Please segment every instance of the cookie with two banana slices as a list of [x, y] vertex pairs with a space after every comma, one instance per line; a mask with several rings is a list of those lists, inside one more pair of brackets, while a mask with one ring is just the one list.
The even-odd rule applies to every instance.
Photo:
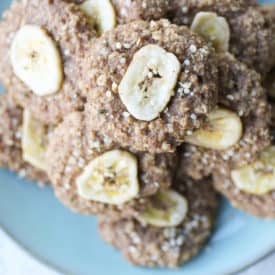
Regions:
[[49, 144], [47, 153], [48, 167], [48, 173], [56, 195], [59, 200], [74, 211], [86, 214], [96, 214], [111, 213], [114, 218], [122, 216], [132, 216], [136, 215], [138, 209], [142, 209], [144, 202], [148, 196], [155, 194], [157, 191], [168, 188], [172, 183], [173, 174], [177, 164], [176, 156], [173, 154], [164, 154], [154, 155], [147, 153], [137, 153], [116, 145], [109, 138], [104, 138], [96, 132], [91, 130], [88, 125], [90, 118], [80, 113], [72, 113], [66, 117], [63, 123], [57, 127], [53, 134]]
[[129, 219], [112, 220], [112, 217], [108, 215], [100, 216], [98, 224], [99, 232], [103, 239], [121, 251], [124, 257], [131, 263], [136, 265], [147, 266], [176, 267], [187, 261], [198, 253], [211, 233], [214, 225], [216, 211], [218, 207], [217, 197], [209, 179], [197, 181], [184, 177], [175, 181], [175, 186], [171, 189], [165, 190], [153, 196], [144, 211], [139, 213], [138, 219]]
[[217, 99], [217, 67], [216, 56], [213, 48], [208, 46], [205, 41], [185, 27], [173, 25], [166, 20], [149, 22], [141, 21], [132, 22], [126, 25], [121, 25], [111, 32], [104, 33], [93, 45], [89, 54], [83, 63], [83, 68], [90, 73], [85, 78], [88, 97], [85, 112], [90, 119], [91, 127], [103, 135], [126, 147], [130, 147], [134, 150], [141, 151], [148, 151], [152, 153], [170, 152], [175, 151], [176, 146], [182, 143], [187, 135], [195, 129], [199, 128], [201, 123], [215, 106]]
[[269, 134], [269, 128], [270, 112], [266, 97], [266, 93], [261, 84], [261, 77], [254, 71], [250, 69], [228, 53], [224, 54], [219, 54], [219, 107], [208, 115], [208, 120], [201, 128], [186, 139], [187, 144], [182, 147], [182, 165], [181, 170], [186, 174], [194, 178], [199, 179], [211, 174], [214, 170], [221, 170], [226, 167], [230, 169], [235, 169], [252, 161], [257, 159], [258, 155], [264, 148], [270, 144], [271, 138]]
[[9, 10], [4, 13], [2, 22], [0, 24], [0, 77], [2, 82], [10, 91], [15, 99], [23, 108], [27, 108], [38, 118], [47, 124], [56, 123], [60, 121], [64, 115], [70, 112], [83, 109], [84, 100], [81, 91], [81, 79], [82, 79], [79, 59], [83, 58], [85, 48], [93, 37], [95, 37], [95, 33], [87, 18], [77, 5], [58, 0], [49, 1], [47, 0], [27, 0], [13, 3]]
[[45, 126], [31, 115], [30, 112], [24, 110], [19, 106], [15, 102], [8, 93], [6, 93], [0, 96], [0, 112], [1, 116], [0, 125], [0, 167], [9, 169], [18, 173], [19, 176], [36, 181], [41, 185], [42, 185], [48, 182], [46, 171], [47, 170], [45, 160], [45, 149], [49, 132], [49, 127]]
[[274, 65], [275, 61], [273, 32], [274, 28], [269, 16], [267, 16], [260, 5], [254, 0], [244, 1], [246, 0], [213, 0], [209, 1], [203, 0], [182, 0], [178, 1], [174, 1], [174, 11], [171, 15], [172, 21], [176, 23], [190, 26], [191, 30], [199, 34], [212, 44], [213, 44], [218, 51], [229, 51], [241, 61], [257, 71], [263, 75], [269, 72]]

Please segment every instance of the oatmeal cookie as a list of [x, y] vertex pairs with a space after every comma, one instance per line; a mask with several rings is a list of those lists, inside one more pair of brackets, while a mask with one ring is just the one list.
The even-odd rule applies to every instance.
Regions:
[[264, 75], [273, 67], [275, 62], [274, 45], [272, 35], [272, 27], [270, 19], [258, 4], [253, 0], [249, 1], [241, 0], [243, 1], [219, 0], [204, 1], [192, 0], [182, 0], [178, 1], [175, 1], [175, 11], [172, 15], [172, 20], [176, 23], [191, 26], [196, 15], [200, 12], [212, 12], [224, 18], [228, 23], [230, 30], [230, 36], [229, 51], [236, 56], [239, 60], [243, 62], [260, 73]]
[[22, 143], [22, 137], [23, 113], [23, 109], [17, 105], [8, 93], [6, 93], [0, 96], [0, 112], [1, 116], [0, 125], [0, 167], [7, 168], [18, 173], [20, 177], [23, 177], [37, 182], [42, 185], [48, 182], [48, 179], [45, 171], [40, 169], [36, 168], [28, 162], [23, 158]]
[[52, 183], [56, 195], [60, 201], [73, 210], [85, 214], [95, 214], [111, 212], [114, 217], [121, 215], [135, 215], [138, 208], [142, 206], [145, 200], [143, 198], [156, 193], [158, 190], [168, 188], [172, 182], [173, 172], [177, 162], [175, 154], [167, 154], [153, 155], [146, 153], [135, 153], [119, 147], [110, 140], [106, 138], [102, 138], [98, 133], [88, 128], [86, 119], [82, 113], [73, 113], [66, 117], [63, 123], [56, 129], [51, 138], [47, 153], [48, 167], [48, 173]]
[[133, 150], [148, 151], [152, 153], [169, 152], [174, 151], [176, 146], [182, 143], [186, 135], [191, 131], [199, 127], [201, 122], [216, 104], [217, 82], [217, 76], [216, 57], [212, 48], [208, 46], [201, 38], [189, 31], [186, 27], [173, 25], [166, 20], [148, 22], [139, 21], [119, 26], [111, 32], [106, 33], [97, 41], [83, 64], [84, 70], [89, 72], [86, 78], [88, 99], [85, 108], [85, 112], [93, 128], [105, 137], [111, 138], [125, 147], [130, 146]]
[[243, 210], [253, 215], [266, 218], [275, 218], [275, 165], [274, 161], [275, 157], [275, 147], [273, 146], [267, 148], [264, 152], [266, 155], [270, 154], [268, 159], [259, 159], [255, 162], [236, 170], [229, 170], [225, 168], [220, 171], [216, 170], [213, 175], [215, 189], [223, 194], [231, 203], [235, 207]]
[[82, 79], [79, 60], [82, 58], [86, 47], [94, 36], [94, 32], [85, 16], [75, 4], [71, 4], [58, 0], [27, 0], [13, 3], [9, 10], [4, 13], [2, 22], [0, 24], [0, 78], [4, 85], [11, 91], [12, 95], [21, 106], [30, 110], [37, 118], [46, 123], [56, 123], [60, 121], [64, 115], [70, 112], [83, 109], [84, 100], [85, 96], [81, 93], [80, 84]]
[[[198, 253], [212, 231], [215, 215], [218, 205], [216, 194], [212, 187], [209, 178], [196, 182], [186, 177], [177, 181], [173, 191], [175, 191], [187, 201], [188, 209], [182, 221], [176, 226], [164, 226], [162, 227], [151, 225], [145, 222], [140, 222], [135, 219], [122, 219], [114, 222], [110, 216], [100, 216], [98, 228], [101, 235], [104, 240], [120, 250], [127, 260], [135, 265], [148, 266], [176, 267], [187, 261], [192, 257]], [[159, 206], [156, 201], [157, 213], [170, 209], [163, 201]]]
[[[247, 68], [247, 66], [241, 63], [228, 53], [219, 55], [219, 85], [220, 89], [219, 96], [219, 105], [234, 112], [240, 117], [243, 129], [241, 139], [234, 145], [222, 150], [217, 150], [214, 148], [208, 149], [204, 147], [192, 145], [185, 145], [182, 149], [182, 164], [181, 170], [185, 173], [194, 178], [199, 179], [210, 174], [215, 170], [221, 170], [225, 166], [230, 167], [232, 169], [242, 166], [256, 159], [261, 151], [270, 144], [270, 137], [268, 129], [268, 125], [270, 114], [266, 98], [265, 91], [261, 85], [261, 78], [256, 72]], [[237, 130], [233, 128], [227, 130], [232, 131], [233, 137]], [[216, 141], [215, 147], [218, 143]]]

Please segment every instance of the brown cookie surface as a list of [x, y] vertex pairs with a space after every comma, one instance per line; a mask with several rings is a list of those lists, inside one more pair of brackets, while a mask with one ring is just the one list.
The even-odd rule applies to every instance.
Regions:
[[215, 189], [224, 195], [230, 202], [233, 206], [251, 214], [257, 216], [265, 218], [270, 218], [275, 219], [275, 191], [273, 190], [264, 194], [258, 194], [260, 195], [249, 193], [240, 189], [234, 182], [231, 176], [231, 171], [225, 169], [220, 171], [216, 171], [213, 176]]
[[[158, 20], [167, 17], [172, 5], [173, 0], [133, 0], [129, 1], [121, 0], [109, 0], [115, 10], [116, 14], [116, 19], [118, 24], [124, 24], [133, 21], [140, 20], [144, 20], [148, 21], [153, 20]], [[81, 4], [85, 3], [85, 0], [67, 0], [68, 2], [72, 2], [77, 4]]]
[[210, 234], [212, 230], [218, 205], [216, 194], [212, 187], [209, 178], [196, 182], [187, 178], [182, 178], [177, 181], [174, 189], [188, 201], [188, 211], [182, 223], [174, 227], [158, 227], [141, 223], [134, 219], [122, 219], [114, 222], [109, 216], [100, 216], [98, 226], [100, 234], [104, 240], [120, 250], [125, 258], [130, 262], [136, 265], [147, 266], [155, 266], [176, 267], [187, 261], [192, 257], [198, 253]]
[[35, 181], [42, 185], [48, 182], [48, 178], [45, 172], [34, 167], [23, 159], [22, 146], [22, 135], [23, 113], [23, 109], [17, 105], [8, 93], [6, 93], [0, 96], [0, 112], [1, 116], [0, 125], [0, 167], [7, 168], [18, 173], [19, 176]]
[[264, 148], [270, 144], [269, 125], [268, 125], [270, 114], [267, 102], [265, 90], [261, 87], [261, 78], [257, 73], [249, 69], [230, 54], [221, 54], [219, 57], [219, 85], [220, 89], [219, 96], [219, 106], [223, 107], [235, 112], [241, 118], [243, 126], [243, 133], [239, 142], [235, 145], [225, 150], [214, 150], [192, 145], [185, 145], [182, 151], [182, 171], [197, 179], [201, 178], [210, 174], [215, 170], [220, 170], [227, 166], [231, 169], [239, 167], [257, 159], [258, 155]]
[[[44, 0], [30, 0], [25, 3], [20, 2], [16, 2], [4, 13], [0, 28], [0, 77], [4, 85], [10, 89], [13, 96], [19, 104], [28, 109], [38, 118], [46, 123], [56, 123], [60, 121], [64, 115], [70, 112], [78, 110], [83, 108], [84, 100], [84, 96], [81, 92], [80, 85], [81, 75], [79, 59], [83, 58], [83, 54], [88, 43], [94, 36], [94, 33], [86, 18], [76, 5], [57, 0], [52, 1]], [[62, 61], [63, 81], [61, 87], [56, 93], [45, 96], [39, 96], [35, 93], [15, 75], [13, 67], [11, 63], [10, 54], [12, 44], [17, 33], [22, 27], [27, 25], [40, 26], [45, 30], [57, 46]], [[51, 72], [46, 73], [51, 75]]]
[[171, 17], [174, 22], [178, 24], [191, 25], [193, 20], [197, 13], [202, 12], [214, 12], [226, 19], [230, 28], [230, 40], [229, 51], [233, 54], [241, 61], [265, 76], [274, 65], [275, 60], [274, 51], [274, 40], [272, 37], [272, 31], [273, 29], [270, 18], [254, 0], [248, 1], [240, 1], [236, 0], [232, 1], [228, 0], [213, 0], [209, 1], [187, 0], [182, 0], [180, 1], [175, 1], [175, 11]]
[[[64, 122], [54, 132], [49, 145], [47, 154], [48, 164], [48, 173], [53, 185], [56, 195], [60, 201], [73, 210], [85, 214], [95, 214], [111, 212], [114, 218], [123, 215], [135, 215], [138, 207], [142, 207], [144, 203], [144, 198], [155, 193], [161, 189], [168, 188], [172, 182], [173, 172], [177, 162], [175, 154], [167, 154], [153, 155], [146, 153], [134, 153], [118, 146], [107, 138], [103, 138], [94, 131], [89, 129], [82, 113], [73, 113], [65, 118]], [[139, 191], [135, 198], [123, 204], [110, 204], [95, 200], [84, 198], [79, 192], [76, 182], [90, 162], [105, 154], [114, 150], [122, 150], [131, 154], [137, 161], [137, 172]], [[103, 176], [107, 186], [107, 178], [112, 178], [115, 187], [119, 179], [111, 171], [107, 174], [99, 174], [98, 177]]]
[[[217, 72], [215, 55], [212, 48], [207, 46], [203, 40], [183, 26], [172, 25], [166, 20], [148, 22], [139, 21], [119, 26], [113, 31], [105, 34], [97, 41], [83, 64], [84, 70], [89, 71], [85, 80], [87, 85], [88, 100], [85, 108], [85, 112], [93, 128], [104, 136], [110, 138], [124, 146], [130, 146], [135, 150], [156, 153], [174, 151], [176, 146], [181, 144], [188, 132], [199, 127], [201, 122], [209, 111], [215, 106], [217, 87]], [[166, 106], [154, 120], [146, 121], [135, 118], [130, 112], [121, 99], [120, 92], [120, 85], [137, 52], [149, 45], [160, 47], [177, 58], [181, 66], [173, 94]], [[150, 90], [151, 84], [166, 75], [153, 74], [153, 79], [141, 83], [140, 87], [146, 90], [144, 84]]]

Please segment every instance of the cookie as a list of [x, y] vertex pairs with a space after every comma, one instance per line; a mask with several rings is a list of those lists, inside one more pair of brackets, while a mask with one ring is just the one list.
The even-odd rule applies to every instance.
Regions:
[[[100, 216], [98, 226], [100, 234], [104, 240], [120, 250], [126, 259], [131, 263], [135, 265], [147, 266], [176, 267], [187, 261], [192, 257], [198, 253], [209, 236], [212, 230], [218, 205], [216, 194], [212, 187], [209, 178], [196, 182], [186, 177], [177, 181], [173, 191], [185, 200], [187, 204], [185, 215], [178, 225], [174, 226], [157, 226], [153, 225], [133, 219], [122, 219], [114, 222], [110, 216]], [[154, 213], [162, 213], [164, 218], [166, 211], [170, 209], [169, 201], [160, 201], [157, 199], [153, 204], [156, 208]]]
[[272, 122], [270, 126], [270, 131], [272, 135], [272, 144], [263, 149], [256, 160], [252, 160], [247, 164], [236, 169], [229, 169], [227, 166], [215, 171], [213, 176], [214, 180], [214, 185], [216, 189], [229, 199], [232, 205], [253, 215], [266, 218], [275, 218], [275, 145], [274, 140], [275, 134], [275, 125], [274, 121], [275, 113], [274, 103], [271, 103]]
[[119, 147], [109, 139], [103, 138], [96, 132], [89, 129], [84, 115], [80, 113], [71, 113], [64, 121], [54, 132], [50, 141], [47, 154], [48, 166], [48, 173], [51, 180], [56, 195], [60, 201], [73, 210], [85, 214], [95, 214], [111, 212], [113, 216], [128, 215], [135, 215], [136, 210], [143, 205], [144, 198], [157, 192], [158, 190], [167, 188], [172, 184], [173, 171], [177, 163], [175, 154], [167, 154], [153, 155], [146, 153], [135, 153], [124, 148]]
[[130, 146], [133, 150], [142, 151], [148, 151], [152, 153], [171, 152], [175, 150], [176, 146], [182, 143], [186, 135], [200, 126], [200, 122], [205, 118], [207, 114], [216, 105], [217, 81], [217, 74], [216, 59], [213, 49], [207, 45], [201, 38], [189, 31], [186, 27], [173, 25], [166, 20], [154, 22], [139, 21], [119, 26], [111, 32], [105, 33], [93, 46], [83, 65], [85, 71], [89, 71], [85, 80], [87, 88], [88, 99], [84, 109], [92, 128], [104, 136], [112, 139], [125, 147]]
[[23, 132], [23, 109], [17, 105], [8, 93], [6, 93], [0, 96], [0, 112], [1, 116], [0, 125], [0, 167], [9, 169], [18, 173], [19, 176], [38, 182], [40, 186], [48, 183], [48, 179], [46, 173], [43, 169], [37, 168], [35, 167], [23, 158], [22, 144]]
[[76, 5], [57, 0], [50, 1], [46, 0], [30, 0], [28, 1], [14, 2], [10, 8], [4, 13], [2, 22], [0, 24], [0, 78], [4, 85], [11, 91], [12, 95], [23, 108], [27, 108], [39, 119], [47, 124], [57, 123], [62, 119], [64, 115], [70, 112], [83, 109], [85, 98], [81, 91], [81, 79], [82, 79], [79, 60], [83, 57], [86, 46], [95, 35], [87, 19]]
[[255, 216], [266, 218], [275, 218], [275, 165], [274, 161], [275, 157], [275, 146], [267, 147], [263, 152], [260, 158], [255, 162], [235, 170], [222, 169], [221, 171], [216, 170], [213, 175], [215, 189], [224, 195], [234, 207], [238, 208]]
[[[238, 127], [229, 119], [223, 121], [225, 125], [217, 126], [219, 122], [216, 117], [216, 122], [213, 122], [211, 127], [216, 128], [216, 131], [212, 129], [208, 130], [211, 124], [208, 123], [200, 129], [199, 138], [196, 133], [190, 136], [189, 142], [196, 145], [185, 145], [182, 150], [182, 171], [195, 179], [199, 179], [210, 174], [215, 170], [221, 170], [226, 166], [232, 169], [239, 167], [257, 159], [258, 155], [264, 148], [270, 144], [269, 127], [268, 123], [270, 115], [265, 92], [261, 85], [261, 78], [256, 72], [247, 68], [247, 66], [241, 63], [228, 53], [219, 55], [219, 85], [220, 89], [219, 98], [219, 106], [228, 110], [232, 111], [239, 117], [242, 128], [240, 139], [230, 147], [230, 143], [238, 133]], [[196, 144], [197, 138], [206, 139], [211, 139], [211, 144], [206, 144], [201, 140]], [[218, 145], [226, 144], [225, 139], [229, 141], [227, 148], [218, 148]], [[204, 147], [198, 146], [200, 142]]]
[[[210, 1], [186, 0], [182, 0], [180, 1], [175, 1], [175, 11], [172, 15], [172, 19], [175, 23], [187, 25], [192, 27], [198, 23], [199, 16], [204, 15], [204, 18], [199, 18], [210, 24], [209, 21], [205, 21], [205, 13], [215, 13], [226, 21], [225, 24], [227, 24], [229, 29], [229, 41], [228, 50], [241, 61], [265, 76], [274, 65], [275, 61], [274, 50], [274, 45], [272, 35], [272, 27], [270, 21], [255, 0], [247, 1], [212, 0]], [[217, 25], [213, 27], [213, 20], [212, 23], [212, 31], [215, 36], [219, 32], [218, 36], [224, 37], [224, 28], [220, 27], [221, 18], [216, 19]], [[210, 36], [205, 32], [210, 32], [203, 25], [199, 32], [204, 36]], [[209, 39], [213, 39], [211, 35]], [[203, 13], [199, 15], [200, 12], [204, 12]], [[198, 31], [196, 27], [194, 30]]]

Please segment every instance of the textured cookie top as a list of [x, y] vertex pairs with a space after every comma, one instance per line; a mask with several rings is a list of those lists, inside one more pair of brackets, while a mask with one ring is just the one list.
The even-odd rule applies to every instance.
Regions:
[[195, 0], [179, 0], [173, 2], [173, 7], [174, 13], [172, 13], [172, 20], [180, 24], [191, 24], [194, 17], [200, 11], [212, 11], [217, 13], [222, 16], [229, 18], [234, 17], [240, 13], [246, 11], [248, 7], [253, 6], [257, 6], [257, 1], [253, 0]]
[[[81, 75], [79, 59], [83, 58], [84, 51], [89, 42], [94, 35], [94, 33], [85, 16], [76, 5], [63, 2], [65, 1], [31, 0], [26, 2], [26, 6], [22, 3], [14, 3], [9, 10], [4, 13], [3, 20], [0, 25], [0, 54], [1, 58], [0, 65], [0, 77], [6, 87], [10, 88], [12, 94], [16, 100], [24, 107], [29, 108], [32, 113], [42, 121], [49, 123], [57, 123], [66, 113], [83, 108], [83, 96], [79, 87], [79, 80], [82, 76]], [[45, 65], [45, 60], [51, 64], [55, 62], [57, 57], [53, 55], [49, 48], [42, 48], [42, 44], [36, 43], [38, 38], [34, 36], [32, 42], [29, 37], [27, 41], [26, 36], [18, 38], [17, 34], [25, 25], [33, 26], [41, 28], [42, 35], [47, 36], [47, 40], [56, 47], [61, 60], [60, 68], [54, 67], [63, 77], [60, 87], [55, 93], [44, 96], [40, 96], [34, 93], [25, 82], [21, 81], [15, 74], [15, 68], [11, 63], [10, 53], [19, 58], [28, 58], [26, 50], [19, 50], [25, 40], [31, 48], [40, 50], [30, 55], [30, 66], [27, 73], [31, 83], [39, 81], [43, 90], [43, 75], [45, 72], [38, 76], [37, 69], [41, 66]], [[48, 82], [56, 78], [56, 71], [46, 71]], [[18, 63], [14, 60], [16, 67], [22, 60], [18, 59]], [[16, 37], [17, 48], [13, 45]], [[32, 79], [30, 72], [34, 72]], [[38, 64], [44, 57], [44, 61]], [[44, 83], [45, 87], [49, 83]], [[23, 67], [21, 71], [27, 68]]]
[[[217, 75], [216, 58], [212, 48], [207, 46], [205, 42], [196, 35], [192, 34], [187, 28], [174, 25], [165, 20], [148, 22], [139, 21], [117, 27], [114, 31], [104, 34], [94, 45], [83, 66], [84, 70], [89, 72], [83, 82], [87, 86], [88, 100], [85, 109], [85, 113], [94, 129], [100, 132], [103, 136], [111, 138], [123, 146], [130, 146], [135, 150], [155, 152], [162, 152], [173, 151], [176, 145], [180, 144], [188, 133], [199, 127], [206, 114], [216, 105]], [[170, 98], [164, 108], [160, 109], [157, 117], [147, 121], [135, 118], [131, 113], [133, 100], [126, 101], [123, 97], [126, 93], [128, 97], [137, 95], [137, 99], [141, 94], [147, 100], [153, 98], [159, 103], [159, 98], [170, 92]], [[169, 77], [164, 73], [158, 72], [150, 69], [150, 62], [156, 58], [159, 62], [168, 56], [176, 62], [178, 66], [170, 66], [177, 69], [177, 77]], [[162, 59], [153, 55], [158, 51], [153, 51], [145, 57], [144, 52], [153, 46], [166, 57]], [[158, 93], [161, 81], [168, 85], [173, 84], [174, 88], [170, 90], [165, 90]], [[140, 111], [143, 107], [142, 102], [136, 104]], [[169, 65], [170, 59], [162, 68]], [[148, 90], [149, 97], [145, 97]], [[156, 105], [152, 104], [153, 110]]]
[[23, 109], [17, 105], [8, 93], [6, 93], [0, 96], [0, 113], [1, 117], [0, 124], [0, 166], [2, 167], [11, 169], [13, 171], [17, 172], [20, 177], [28, 178], [28, 179], [36, 181], [40, 184], [44, 184], [48, 182], [48, 179], [45, 172], [44, 172], [39, 169], [35, 168], [23, 159], [22, 144], [22, 136], [23, 114]]
[[[47, 157], [49, 161], [48, 173], [51, 180], [57, 196], [65, 205], [78, 212], [92, 214], [111, 212], [114, 217], [121, 215], [133, 215], [138, 207], [142, 207], [143, 201], [142, 197], [154, 194], [159, 190], [170, 186], [172, 182], [173, 172], [177, 162], [175, 156], [171, 154], [152, 155], [147, 153], [136, 153], [121, 148], [108, 139], [102, 137], [88, 128], [82, 114], [78, 113], [71, 113], [56, 130], [53, 135], [48, 148]], [[128, 192], [132, 191], [134, 187], [136, 193], [122, 203], [117, 203], [116, 196], [123, 196]], [[120, 193], [120, 189], [123, 190], [125, 183], [127, 186], [125, 192]], [[102, 199], [96, 194], [99, 190], [100, 195], [106, 196]], [[136, 169], [136, 175], [133, 175], [132, 169]], [[109, 190], [114, 190], [105, 192], [105, 187]], [[98, 188], [94, 187], [97, 183]], [[127, 157], [124, 161], [125, 154]]]
[[239, 59], [250, 67], [256, 70], [262, 74], [266, 74], [273, 67], [275, 62], [274, 49], [274, 43], [272, 37], [272, 27], [270, 18], [263, 12], [261, 7], [254, 0], [248, 1], [240, 1], [218, 0], [208, 1], [188, 0], [174, 1], [175, 7], [171, 17], [172, 21], [178, 24], [191, 25], [194, 18], [199, 12], [214, 12], [226, 19], [230, 28], [230, 44], [229, 50]]
[[[172, 5], [173, 0], [130, 0], [132, 1], [126, 0], [107, 0], [112, 5], [115, 10], [116, 16], [116, 20], [118, 24], [124, 24], [132, 21], [139, 20], [147, 20], [145, 21], [154, 20], [158, 20], [167, 17]], [[68, 2], [72, 2], [78, 4], [88, 3], [91, 0], [67, 0]], [[102, 0], [92, 0], [95, 5]]]
[[210, 234], [214, 221], [215, 213], [218, 206], [217, 198], [215, 192], [212, 187], [209, 179], [196, 182], [186, 177], [177, 181], [174, 189], [188, 200], [188, 210], [187, 215], [182, 223], [175, 227], [157, 227], [140, 223], [134, 219], [122, 219], [114, 222], [109, 215], [99, 217], [99, 231], [103, 239], [117, 248], [120, 249], [124, 256], [132, 263], [136, 265], [149, 266], [161, 266], [176, 267], [188, 260], [198, 252], [203, 244]]
[[211, 173], [214, 170], [220, 170], [226, 167], [236, 168], [255, 160], [263, 149], [270, 144], [269, 128], [268, 123], [270, 118], [270, 114], [266, 97], [266, 92], [261, 85], [261, 78], [256, 72], [247, 68], [247, 66], [238, 61], [231, 54], [219, 54], [219, 85], [220, 89], [219, 96], [219, 106], [235, 112], [241, 119], [243, 127], [243, 131], [242, 136], [238, 143], [231, 147], [225, 150], [214, 150], [192, 145], [186, 145], [183, 153], [182, 164], [182, 170], [195, 178], [200, 178]]
[[121, 23], [125, 23], [136, 20], [140, 20], [140, 19], [148, 21], [151, 20], [158, 20], [164, 18], [166, 18], [171, 7], [173, 0], [136, 0], [132, 1], [118, 0], [112, 0], [116, 10], [119, 19], [117, 20]]

